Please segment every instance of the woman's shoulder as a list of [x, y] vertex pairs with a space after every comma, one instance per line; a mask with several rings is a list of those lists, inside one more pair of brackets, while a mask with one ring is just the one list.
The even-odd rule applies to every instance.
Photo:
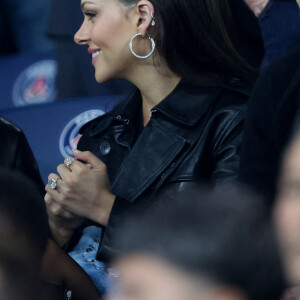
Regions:
[[251, 93], [253, 87], [253, 83], [251, 83], [243, 79], [237, 77], [233, 77], [227, 76], [229, 77], [223, 77], [222, 79], [218, 79], [210, 85], [211, 84], [205, 85], [192, 83], [200, 95], [211, 91], [218, 90], [220, 91], [218, 99], [217, 104], [222, 105], [243, 105], [247, 103]]
[[222, 108], [227, 109], [229, 108], [241, 110], [245, 110], [247, 106], [253, 85], [241, 79], [232, 77], [234, 78], [228, 78], [222, 81], [220, 85], [222, 89], [222, 92], [218, 100], [215, 104], [215, 109], [217, 110]]
[[221, 85], [226, 93], [233, 96], [234, 98], [247, 99], [249, 98], [254, 84], [247, 82], [244, 80], [237, 77], [230, 77], [232, 78], [227, 78], [222, 81]]

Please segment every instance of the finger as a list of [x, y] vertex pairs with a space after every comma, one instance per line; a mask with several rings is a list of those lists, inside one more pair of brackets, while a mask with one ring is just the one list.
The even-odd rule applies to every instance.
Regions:
[[48, 195], [46, 199], [50, 202], [50, 197], [51, 199], [51, 201], [61, 202], [61, 198], [60, 191], [62, 187], [62, 181], [61, 179], [57, 174], [52, 173], [48, 176], [49, 180], [51, 179], [57, 179], [55, 189], [53, 185], [51, 188], [49, 182], [45, 187], [45, 189]]
[[47, 197], [45, 195], [45, 202], [47, 202], [47, 211], [51, 213], [52, 214], [61, 216], [69, 218], [71, 218], [71, 213], [65, 210], [63, 203], [60, 203], [60, 197], [59, 193], [57, 199], [54, 199], [49, 193]]
[[64, 209], [63, 206], [55, 202], [51, 196], [50, 196], [47, 192], [44, 198], [45, 202], [47, 205], [47, 211], [55, 215], [58, 215], [69, 219], [74, 217], [74, 214]]
[[72, 175], [71, 172], [71, 170], [64, 165], [66, 164], [60, 164], [59, 166], [58, 164], [57, 171], [59, 175], [62, 179], [62, 181], [66, 181], [67, 178]]
[[61, 205], [57, 204], [53, 199], [49, 193], [46, 193], [45, 197], [44, 198], [45, 201], [47, 205], [47, 211], [52, 213], [56, 215], [59, 211], [58, 210], [62, 208]]
[[70, 219], [74, 218], [75, 215], [72, 213], [66, 210], [64, 206], [57, 203], [56, 202], [52, 202], [52, 204], [48, 206], [47, 207], [48, 215], [50, 211], [50, 214], [57, 216], [62, 217], [66, 219]]
[[73, 148], [73, 153], [76, 158], [82, 161], [84, 161], [88, 164], [90, 164], [93, 169], [97, 169], [101, 168], [106, 165], [99, 159], [99, 158], [89, 151], [84, 151], [82, 152], [78, 150], [74, 149]]
[[74, 218], [75, 215], [72, 213], [64, 209], [63, 210], [61, 216], [62, 216], [67, 219], [71, 219]]
[[71, 171], [72, 171], [72, 165], [73, 161], [77, 158], [72, 157], [68, 156], [70, 157], [66, 157], [64, 161], [64, 165]]
[[46, 193], [44, 197], [44, 200], [47, 206], [51, 205], [53, 202], [53, 200], [49, 193]]
[[62, 215], [64, 211], [63, 207], [59, 204], [55, 202], [53, 202], [49, 207], [48, 209], [52, 212], [51, 213], [57, 216], [60, 215]]
[[48, 185], [46, 185], [45, 189], [51, 199], [51, 202], [55, 201], [56, 202], [61, 202], [61, 196], [59, 192], [58, 193], [57, 189], [53, 189]]
[[45, 191], [49, 191], [46, 189], [48, 187], [49, 187], [53, 190], [55, 190], [59, 191], [60, 189], [61, 183], [62, 185], [61, 177], [58, 175], [54, 173], [50, 173], [52, 174], [49, 174], [48, 179], [48, 183], [45, 189], [47, 190]]
[[88, 165], [88, 167], [91, 166], [90, 164], [85, 164], [81, 162], [76, 159], [77, 160], [73, 160], [72, 164], [71, 164], [68, 169], [65, 164], [60, 164], [57, 168], [57, 170], [59, 174], [63, 181], [67, 181], [65, 180], [70, 176], [72, 176], [71, 173], [74, 174], [81, 171], [82, 170], [86, 169], [86, 166]]

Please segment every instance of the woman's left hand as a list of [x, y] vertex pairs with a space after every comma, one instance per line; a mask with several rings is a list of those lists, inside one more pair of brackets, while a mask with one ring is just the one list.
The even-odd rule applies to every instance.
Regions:
[[[92, 220], [102, 225], [106, 225], [115, 199], [115, 196], [111, 193], [109, 180], [105, 164], [89, 151], [83, 152], [74, 149], [74, 155], [78, 160], [73, 160], [69, 167], [64, 164], [60, 164], [57, 169], [61, 179], [57, 181], [57, 186], [53, 190], [47, 185], [46, 189], [54, 201], [61, 205], [65, 209], [75, 214]], [[52, 173], [49, 177], [56, 177]], [[85, 164], [79, 161], [79, 160], [87, 163]]]

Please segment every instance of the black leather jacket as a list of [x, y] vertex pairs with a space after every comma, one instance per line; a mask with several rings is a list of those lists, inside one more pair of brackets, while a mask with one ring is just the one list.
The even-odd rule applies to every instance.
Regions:
[[39, 189], [42, 195], [45, 193], [44, 188], [44, 184], [41, 178], [37, 164], [33, 154], [25, 136], [22, 130], [14, 124], [6, 119], [0, 116], [0, 137], [1, 141], [0, 152], [0, 167], [16, 170], [22, 173], [32, 179]]
[[196, 182], [215, 185], [221, 182], [231, 180], [236, 177], [239, 164], [239, 157], [242, 129], [248, 95], [239, 82], [225, 84], [219, 87], [204, 88], [181, 81], [172, 93], [152, 109], [152, 116], [146, 127], [142, 129], [141, 110], [141, 97], [138, 91], [126, 101], [117, 106], [113, 111], [92, 121], [81, 129], [83, 135], [77, 147], [81, 150], [89, 150], [99, 157], [107, 166], [111, 185], [111, 191], [117, 196], [99, 250], [97, 258], [106, 262], [116, 250], [112, 244], [112, 236], [116, 227], [120, 226], [119, 216], [124, 211], [128, 211], [138, 205], [146, 205], [154, 201], [154, 197], [158, 191], [165, 192], [187, 189]]

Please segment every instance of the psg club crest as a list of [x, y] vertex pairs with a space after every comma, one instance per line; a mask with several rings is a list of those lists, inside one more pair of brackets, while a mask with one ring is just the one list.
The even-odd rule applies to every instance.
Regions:
[[62, 132], [60, 136], [59, 145], [60, 152], [64, 159], [68, 156], [73, 156], [73, 154], [72, 149], [76, 149], [81, 136], [79, 133], [80, 128], [89, 121], [96, 118], [101, 115], [104, 114], [104, 111], [97, 109], [93, 109], [84, 112], [78, 115], [70, 121], [69, 122], [65, 127]]
[[56, 90], [55, 81], [57, 70], [57, 63], [53, 60], [42, 60], [32, 65], [26, 69], [21, 73], [17, 79], [13, 88], [13, 101], [16, 107], [24, 106], [34, 104], [39, 104], [53, 102], [56, 97]]

